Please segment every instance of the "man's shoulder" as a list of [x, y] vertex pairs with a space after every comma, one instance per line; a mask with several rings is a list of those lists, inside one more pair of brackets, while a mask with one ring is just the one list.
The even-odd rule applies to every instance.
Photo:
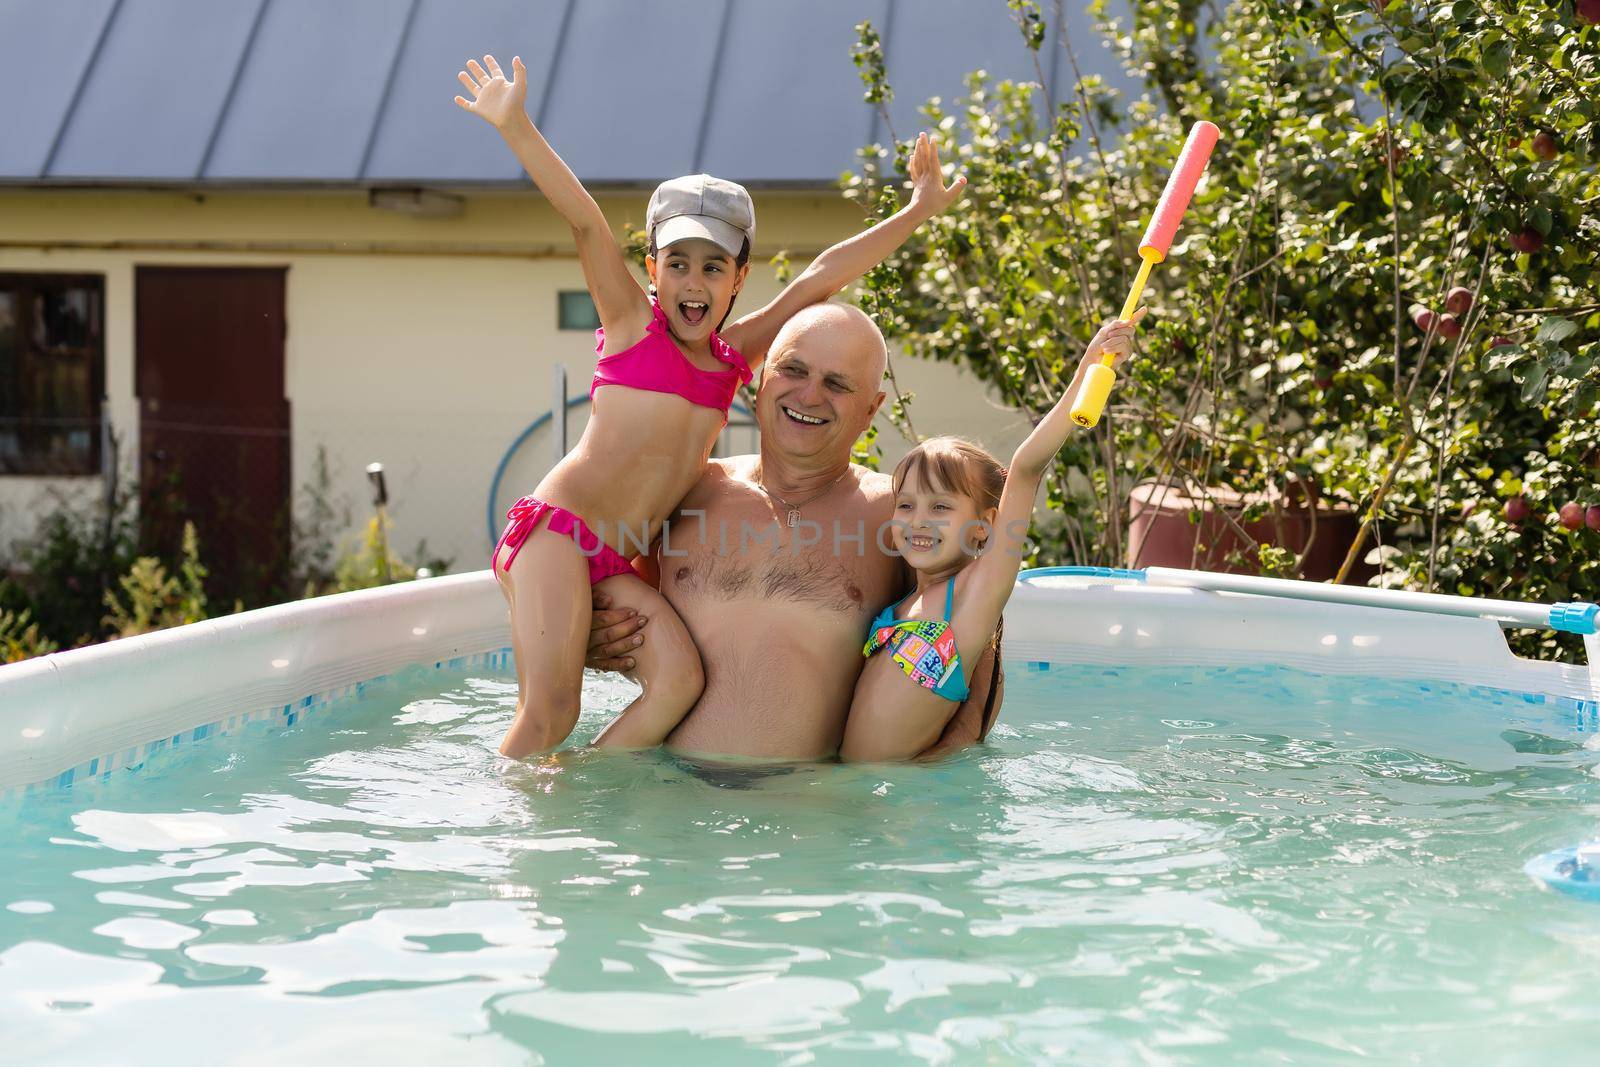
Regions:
[[739, 456], [709, 460], [699, 480], [687, 495], [681, 505], [690, 507], [701, 506], [738, 494], [737, 490], [752, 484], [750, 457]]
[[891, 495], [893, 490], [892, 476], [857, 464], [852, 464], [851, 470], [857, 481], [857, 485], [862, 492], [874, 498]]
[[[756, 485], [756, 472], [760, 457], [754, 454], [710, 459], [694, 491], [695, 495], [716, 493], [735, 487], [750, 487]], [[874, 502], [880, 502], [891, 497], [893, 492], [892, 479], [889, 475], [852, 462], [847, 471], [858, 496]]]
[[740, 456], [710, 459], [700, 480], [700, 486], [717, 486], [737, 482], [746, 482], [750, 481], [756, 456]]

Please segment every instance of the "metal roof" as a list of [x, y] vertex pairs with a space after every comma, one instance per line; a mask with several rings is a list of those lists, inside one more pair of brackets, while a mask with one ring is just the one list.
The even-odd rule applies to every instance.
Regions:
[[[528, 111], [583, 180], [598, 184], [651, 184], [667, 176], [705, 170], [754, 184], [829, 185], [854, 164], [859, 145], [888, 136], [867, 104], [850, 54], [857, 22], [870, 18], [882, 35], [890, 80], [897, 92], [890, 116], [901, 138], [918, 128], [918, 107], [929, 96], [957, 97], [967, 71], [981, 67], [997, 77], [1035, 80], [1034, 66], [1002, 0], [707, 0], [695, 5], [655, 0], [0, 0], [0, 98], [17, 102], [0, 143], [0, 181], [13, 184], [156, 183], [518, 184], [527, 180], [490, 128], [455, 108], [456, 73], [474, 54], [521, 55], [530, 75]], [[1061, 3], [1080, 68], [1130, 92], [1136, 89], [1104, 47], [1081, 3]], [[1072, 67], [1058, 48], [1040, 57], [1055, 98], [1072, 93]]]

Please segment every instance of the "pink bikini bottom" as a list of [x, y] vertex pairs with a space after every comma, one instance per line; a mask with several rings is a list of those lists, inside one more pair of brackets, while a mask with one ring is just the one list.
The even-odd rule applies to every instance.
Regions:
[[502, 547], [509, 546], [510, 552], [503, 562], [501, 569], [508, 572], [517, 552], [542, 519], [548, 516], [546, 527], [549, 531], [571, 538], [587, 560], [591, 586], [613, 575], [633, 572], [631, 564], [592, 532], [584, 520], [567, 510], [526, 495], [508, 510], [507, 517], [509, 521], [491, 558], [491, 563]]

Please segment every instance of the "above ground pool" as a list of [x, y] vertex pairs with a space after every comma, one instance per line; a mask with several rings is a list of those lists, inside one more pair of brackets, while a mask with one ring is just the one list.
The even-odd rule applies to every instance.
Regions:
[[[498, 594], [486, 574], [436, 580], [259, 612], [1, 670], [0, 1019], [8, 1062], [173, 1064], [902, 1063], [1589, 1062], [1597, 1045], [1592, 988], [1600, 976], [1600, 907], [1523, 869], [1600, 835], [1600, 691], [1589, 668], [1516, 660], [1492, 620], [1176, 587], [1109, 573], [1026, 576], [1007, 612], [1006, 704], [990, 743], [938, 764], [889, 766], [711, 764], [660, 751], [620, 754], [575, 747], [519, 764], [495, 755], [516, 700]], [[632, 695], [625, 681], [591, 676], [576, 743], [592, 736]]]

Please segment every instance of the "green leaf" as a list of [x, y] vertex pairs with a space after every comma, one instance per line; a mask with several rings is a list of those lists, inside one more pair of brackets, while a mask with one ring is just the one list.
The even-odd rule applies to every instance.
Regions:
[[1524, 354], [1520, 348], [1515, 346], [1501, 346], [1494, 349], [1487, 366], [1487, 370], [1491, 373], [1503, 371], [1519, 363], [1523, 358]]
[[1494, 77], [1504, 76], [1510, 68], [1511, 46], [1506, 40], [1498, 40], [1484, 49], [1481, 60], [1485, 72]]
[[1535, 334], [1535, 341], [1558, 344], [1577, 333], [1579, 328], [1576, 323], [1570, 319], [1558, 316], [1549, 316], [1542, 320]]
[[1526, 377], [1522, 382], [1521, 399], [1523, 403], [1531, 403], [1543, 397], [1548, 377], [1548, 368], [1542, 363], [1533, 363], [1529, 365]]

